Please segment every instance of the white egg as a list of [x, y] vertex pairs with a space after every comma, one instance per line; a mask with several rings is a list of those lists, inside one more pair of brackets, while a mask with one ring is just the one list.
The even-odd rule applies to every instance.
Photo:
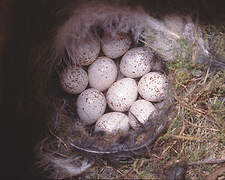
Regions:
[[72, 48], [76, 53], [77, 59], [78, 64], [82, 66], [86, 66], [91, 64], [95, 61], [98, 56], [100, 52], [100, 40], [92, 37], [93, 38], [87, 38], [81, 41], [79, 45], [79, 47], [75, 46]]
[[105, 33], [101, 41], [101, 45], [103, 53], [108, 57], [111, 58], [117, 58], [123, 55], [129, 48], [131, 44], [131, 38], [128, 34], [122, 33], [117, 33], [114, 35], [110, 33]]
[[84, 91], [79, 95], [76, 103], [77, 107], [77, 112], [81, 120], [86, 124], [91, 124], [95, 122], [98, 118], [104, 114], [106, 107], [106, 100], [104, 95], [103, 94], [103, 93], [96, 89], [92, 88], [88, 89], [87, 89]]
[[136, 121], [138, 121], [143, 125], [147, 122], [149, 117], [155, 112], [156, 112], [156, 109], [152, 103], [148, 101], [141, 99], [143, 100], [138, 100], [134, 103], [132, 105], [129, 110], [129, 116], [128, 114], [130, 121], [129, 119], [129, 123], [133, 129], [140, 127], [140, 124]]
[[88, 75], [90, 88], [91, 87], [95, 88], [101, 91], [104, 91], [109, 88], [116, 79], [117, 77], [117, 67], [115, 63], [112, 59], [105, 57], [100, 57], [96, 59], [96, 61], [92, 64], [91, 64], [88, 70]]
[[122, 58], [120, 64], [120, 70], [123, 75], [127, 77], [133, 78], [137, 78], [142, 76], [150, 72], [151, 68], [153, 54], [148, 48], [144, 47], [137, 47], [132, 49], [131, 49], [125, 53], [125, 54]]
[[139, 82], [138, 85], [138, 91], [139, 93], [145, 100], [153, 102], [159, 102], [166, 98], [168, 85], [168, 80], [166, 76], [160, 73], [156, 72], [150, 72], [142, 77]]
[[84, 71], [81, 67], [73, 66], [68, 66], [62, 73], [60, 76], [60, 83], [62, 88], [67, 92], [71, 94], [78, 94], [82, 92], [87, 87], [88, 83], [88, 76], [85, 70]]
[[95, 132], [102, 131], [109, 135], [114, 135], [118, 133], [119, 133], [122, 135], [124, 135], [128, 133], [129, 127], [129, 120], [128, 116], [120, 112], [110, 112], [105, 114], [98, 119], [95, 125]]
[[112, 110], [122, 112], [128, 111], [129, 107], [134, 103], [137, 98], [138, 93], [137, 89], [137, 85], [135, 80], [130, 78], [125, 78], [113, 83], [112, 85], [108, 90], [106, 94], [107, 103]]

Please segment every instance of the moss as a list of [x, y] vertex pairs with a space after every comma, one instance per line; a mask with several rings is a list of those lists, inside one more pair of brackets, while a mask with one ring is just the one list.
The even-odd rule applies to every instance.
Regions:
[[180, 83], [184, 84], [187, 83], [190, 77], [190, 76], [189, 72], [185, 69], [180, 69], [182, 70], [176, 70], [175, 72], [177, 81]]

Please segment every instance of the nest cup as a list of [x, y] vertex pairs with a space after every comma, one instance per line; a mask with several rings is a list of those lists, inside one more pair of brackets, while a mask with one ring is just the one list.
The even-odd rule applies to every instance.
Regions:
[[[43, 133], [43, 138], [37, 146], [38, 165], [46, 170], [51, 178], [62, 179], [78, 175], [82, 173], [91, 166], [98, 158], [116, 162], [129, 162], [133, 157], [146, 155], [147, 147], [153, 144], [156, 139], [165, 132], [168, 122], [168, 118], [173, 106], [173, 95], [170, 83], [170, 79], [165, 63], [176, 55], [166, 52], [156, 47], [167, 47], [167, 43], [171, 42], [176, 45], [175, 39], [180, 36], [189, 37], [190, 34], [175, 32], [169, 29], [170, 25], [167, 25], [153, 18], [140, 7], [135, 7], [113, 3], [109, 3], [98, 1], [83, 2], [79, 2], [79, 6], [70, 8], [66, 10], [69, 18], [65, 18], [63, 23], [54, 29], [51, 40], [41, 47], [41, 52], [34, 64], [36, 70], [34, 80], [36, 93], [40, 104], [49, 112], [46, 116], [46, 129]], [[161, 102], [155, 104], [159, 114], [150, 117], [145, 125], [136, 130], [130, 130], [126, 136], [116, 135], [120, 138], [109, 137], [105, 138], [101, 133], [94, 133], [94, 125], [84, 125], [77, 114], [76, 109], [76, 100], [78, 95], [72, 95], [65, 92], [60, 85], [60, 75], [67, 66], [75, 66], [79, 67], [81, 64], [78, 59], [81, 48], [86, 46], [90, 42], [95, 39], [101, 40], [103, 35], [106, 31], [112, 35], [120, 32], [128, 34], [132, 37], [132, 42], [131, 47], [139, 47], [143, 46], [151, 51], [154, 55], [153, 59], [154, 63], [153, 70], [161, 72], [167, 75], [169, 80], [168, 90], [166, 98]], [[205, 45], [199, 37], [199, 51], [208, 54]], [[155, 43], [148, 33], [151, 29], [161, 43]], [[174, 20], [179, 21], [182, 27], [182, 22], [190, 21], [187, 17], [186, 20], [182, 19]], [[101, 51], [99, 56], [104, 55]], [[185, 28], [181, 30], [185, 32]]]

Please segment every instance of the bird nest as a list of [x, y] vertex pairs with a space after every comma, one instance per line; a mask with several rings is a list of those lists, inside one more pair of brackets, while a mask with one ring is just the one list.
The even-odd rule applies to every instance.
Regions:
[[[192, 55], [192, 60], [202, 62], [203, 58], [208, 59], [210, 45], [203, 41], [201, 28], [196, 27], [190, 16], [182, 16], [170, 15], [166, 16], [164, 20], [158, 20], [149, 15], [150, 14], [140, 7], [133, 7], [126, 4], [108, 3], [97, 1], [74, 3], [76, 7], [71, 6], [66, 12], [68, 15], [59, 26], [53, 29], [51, 39], [40, 47], [39, 55], [31, 66], [34, 74], [34, 87], [39, 104], [48, 112], [46, 116], [46, 128], [42, 134], [42, 138], [36, 148], [40, 167], [44, 168], [46, 175], [55, 179], [61, 179], [78, 175], [82, 173], [100, 159], [104, 159], [112, 163], [124, 163], [131, 162], [136, 156], [145, 156], [152, 144], [167, 130], [170, 118], [174, 115], [174, 98], [173, 79], [170, 75], [166, 64], [172, 60], [179, 58], [180, 56], [185, 57]], [[101, 31], [107, 29], [110, 33], [115, 34], [118, 32], [129, 33], [132, 38], [132, 46], [137, 47], [144, 46], [154, 52], [154, 67], [156, 71], [159, 71], [167, 75], [169, 80], [169, 86], [166, 98], [161, 102], [154, 104], [159, 112], [157, 115], [150, 116], [146, 124], [136, 130], [130, 129], [126, 137], [119, 134], [105, 137], [102, 132], [94, 133], [94, 125], [84, 125], [80, 120], [77, 114], [75, 103], [77, 96], [65, 93], [60, 86], [60, 74], [68, 65], [80, 65], [76, 58], [79, 52], [79, 48], [83, 46], [87, 39], [97, 38], [101, 39]], [[211, 61], [204, 61], [205, 64]]]

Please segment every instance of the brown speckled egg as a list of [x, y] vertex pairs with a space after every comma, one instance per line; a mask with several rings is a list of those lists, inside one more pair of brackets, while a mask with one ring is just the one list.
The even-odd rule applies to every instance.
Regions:
[[106, 107], [106, 100], [104, 94], [98, 90], [93, 88], [89, 88], [91, 89], [87, 89], [84, 91], [79, 95], [76, 103], [77, 107], [77, 112], [81, 120], [86, 124], [91, 124], [95, 122], [98, 118], [104, 114]]
[[137, 120], [143, 125], [148, 121], [149, 116], [153, 114], [153, 112], [156, 112], [156, 109], [152, 103], [148, 101], [141, 99], [143, 100], [138, 100], [134, 103], [132, 105], [129, 110], [129, 114], [128, 114], [130, 121], [129, 119], [129, 123], [133, 129], [135, 129], [140, 126]]
[[129, 120], [128, 116], [120, 112], [110, 112], [105, 114], [98, 119], [95, 125], [95, 132], [102, 131], [106, 133], [107, 134], [114, 135], [117, 133], [123, 134], [123, 135], [127, 134], [127, 133], [129, 129]]
[[137, 85], [135, 80], [130, 78], [125, 78], [113, 83], [112, 85], [108, 90], [106, 94], [107, 103], [112, 110], [122, 112], [128, 111], [129, 107], [134, 103], [137, 98], [138, 93], [137, 89]]
[[122, 33], [118, 33], [114, 34], [108, 33], [106, 32], [103, 37], [101, 41], [101, 44], [102, 50], [105, 55], [106, 56], [110, 58], [117, 58], [123, 55], [129, 48], [131, 44], [131, 38], [128, 34]]
[[145, 100], [153, 102], [159, 102], [165, 99], [167, 92], [168, 84], [168, 80], [166, 76], [160, 73], [156, 72], [150, 72], [142, 77], [139, 82], [138, 85], [138, 91], [139, 93]]
[[78, 64], [82, 66], [86, 66], [91, 64], [95, 61], [98, 56], [100, 52], [100, 40], [96, 38], [86, 38], [85, 40], [81, 41], [81, 43], [79, 47], [76, 46], [72, 48], [76, 51], [76, 53], [77, 57], [76, 57]]
[[117, 67], [114, 61], [111, 59], [107, 57], [100, 57], [96, 59], [96, 61], [92, 64], [91, 64], [88, 70], [88, 76], [90, 88], [91, 87], [95, 88], [101, 91], [104, 91], [109, 88], [116, 79], [117, 77]]
[[68, 66], [62, 73], [60, 76], [60, 80], [61, 86], [67, 93], [74, 94], [78, 94], [82, 92], [87, 87], [88, 83], [88, 76], [85, 70], [84, 71], [81, 67], [73, 66]]
[[120, 64], [120, 70], [123, 75], [127, 77], [134, 78], [138, 78], [150, 72], [151, 68], [153, 54], [148, 48], [144, 47], [138, 47], [131, 49], [128, 51], [126, 53], [122, 58]]

